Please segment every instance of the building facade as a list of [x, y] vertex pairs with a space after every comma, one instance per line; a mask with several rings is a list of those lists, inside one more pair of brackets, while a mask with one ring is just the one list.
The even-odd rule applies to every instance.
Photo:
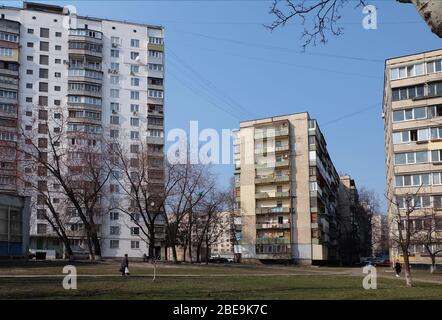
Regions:
[[236, 204], [240, 219], [236, 219], [236, 233], [240, 239], [235, 251], [240, 255], [242, 262], [261, 260], [283, 260], [303, 264], [319, 264], [338, 260], [338, 227], [336, 217], [338, 198], [339, 177], [327, 151], [327, 145], [316, 121], [306, 113], [295, 114], [241, 122], [234, 141]]
[[[17, 166], [14, 146], [27, 144], [17, 132], [23, 131], [33, 135], [40, 148], [48, 148], [48, 132], [58, 132], [60, 123], [57, 119], [64, 118], [63, 129], [68, 136], [60, 143], [68, 145], [74, 152], [77, 145], [92, 145], [98, 154], [103, 153], [104, 141], [117, 138], [135, 154], [141, 149], [147, 151], [149, 159], [149, 174], [155, 182], [155, 188], [162, 191], [164, 183], [164, 29], [159, 26], [148, 25], [80, 16], [63, 7], [25, 2], [23, 8], [0, 7], [0, 141], [1, 152], [0, 181], [0, 190], [20, 194], [25, 193], [32, 198], [32, 212], [30, 220], [31, 250], [49, 251], [56, 256], [62, 256], [63, 248], [48, 222], [43, 219], [46, 209], [38, 200], [37, 194], [16, 178], [20, 174], [24, 174], [42, 188], [58, 190], [54, 182], [44, 172]], [[99, 222], [102, 253], [103, 257], [118, 257], [127, 254], [131, 257], [142, 257], [148, 246], [139, 239], [140, 231], [126, 215], [120, 212], [106, 212], [112, 203], [119, 202], [124, 195], [118, 187], [118, 175], [114, 174], [104, 188], [103, 200], [100, 204], [101, 218]], [[74, 250], [82, 251], [86, 249], [81, 222], [75, 214], [75, 209], [61, 197], [56, 199], [56, 208], [71, 217], [67, 222]], [[87, 141], [76, 138], [80, 133], [89, 135]], [[158, 247], [163, 245], [159, 240]]]
[[[442, 122], [442, 50], [436, 50], [386, 60], [383, 110], [385, 141], [386, 178], [388, 203], [388, 219], [391, 238], [397, 237], [398, 231], [397, 222], [392, 222], [400, 213], [403, 224], [413, 234], [426, 230], [429, 225], [435, 226], [435, 235], [440, 238], [432, 244], [433, 249], [442, 248], [440, 240], [442, 229], [442, 182], [441, 178]], [[409, 249], [411, 256], [411, 263], [422, 264], [428, 264], [430, 260], [422, 243], [413, 240]], [[402, 258], [401, 250], [391, 240], [390, 256], [391, 260]], [[411, 209], [410, 219], [406, 219], [407, 208]]]

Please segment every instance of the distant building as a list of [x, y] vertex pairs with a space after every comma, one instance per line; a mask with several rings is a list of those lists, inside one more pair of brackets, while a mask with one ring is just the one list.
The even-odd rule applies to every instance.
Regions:
[[341, 176], [339, 190], [339, 204], [337, 218], [339, 226], [339, 245], [340, 261], [345, 264], [352, 264], [359, 261], [359, 257], [371, 255], [371, 228], [370, 224], [371, 218], [371, 211], [362, 203], [360, 203], [358, 192], [355, 182], [350, 176]]
[[372, 252], [374, 256], [380, 256], [389, 255], [389, 250], [388, 221], [387, 216], [383, 215], [373, 215], [372, 220]]

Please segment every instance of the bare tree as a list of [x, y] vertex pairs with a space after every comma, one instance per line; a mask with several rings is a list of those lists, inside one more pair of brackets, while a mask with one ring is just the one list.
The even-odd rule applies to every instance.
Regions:
[[414, 234], [413, 221], [413, 214], [415, 210], [415, 205], [413, 199], [420, 190], [412, 194], [408, 193], [403, 195], [396, 195], [395, 199], [391, 199], [386, 196], [387, 199], [391, 208], [389, 217], [390, 239], [393, 247], [398, 250], [403, 257], [404, 263], [404, 268], [406, 283], [408, 287], [412, 287], [412, 279], [410, 265], [410, 247], [412, 244]]
[[210, 247], [217, 242], [224, 231], [225, 226], [223, 223], [223, 213], [226, 202], [226, 194], [215, 189], [212, 189], [202, 200], [196, 209], [194, 228], [192, 233], [195, 237], [197, 244], [197, 262], [201, 262], [202, 249], [204, 243], [205, 251], [205, 262], [208, 264]]
[[38, 182], [42, 185], [49, 182], [58, 184], [62, 193], [76, 210], [86, 231], [90, 259], [101, 259], [101, 246], [99, 232], [100, 226], [99, 222], [101, 215], [100, 205], [103, 189], [109, 177], [109, 172], [102, 158], [101, 141], [100, 135], [95, 132], [90, 132], [86, 125], [74, 127], [69, 125], [65, 120], [65, 115], [61, 109], [50, 110], [51, 114], [45, 109], [39, 109], [38, 118], [34, 118], [33, 126], [36, 131], [21, 129], [21, 137], [24, 141], [23, 147], [18, 147], [18, 152], [24, 167], [36, 167], [47, 172], [47, 176]]
[[415, 223], [414, 227], [415, 231], [414, 235], [412, 239], [413, 243], [423, 245], [431, 260], [431, 265], [430, 272], [435, 274], [436, 268], [436, 258], [440, 252], [442, 254], [442, 237], [438, 234], [442, 229], [442, 218], [436, 214], [436, 213], [433, 207], [430, 212], [424, 215], [421, 220], [414, 221]]
[[[316, 0], [312, 1], [302, 0], [274, 0], [269, 13], [276, 19], [269, 25], [265, 25], [268, 29], [273, 30], [279, 27], [284, 26], [291, 20], [299, 18], [304, 28], [301, 36], [304, 41], [302, 46], [304, 50], [308, 45], [315, 45], [320, 43], [325, 44], [329, 35], [338, 36], [342, 34], [343, 29], [338, 25], [341, 18], [340, 11], [346, 4], [351, 2], [348, 0]], [[357, 6], [365, 6], [365, 0], [357, 0]], [[310, 26], [307, 25], [311, 22]]]
[[191, 255], [192, 244], [191, 233], [193, 221], [193, 210], [214, 187], [214, 181], [212, 176], [208, 167], [187, 162], [184, 164], [167, 164], [166, 169], [166, 180], [170, 181], [169, 186], [165, 185], [167, 194], [165, 205], [166, 211], [166, 224], [169, 242], [172, 249], [174, 262], [178, 262], [176, 248], [178, 244], [178, 239], [184, 225], [186, 226], [185, 246], [186, 250], [190, 250], [189, 255], [192, 263], [192, 253]]
[[[149, 250], [148, 255], [152, 261], [156, 260], [156, 255], [155, 250], [156, 242], [160, 239], [157, 229], [165, 218], [164, 206], [167, 192], [165, 193], [163, 180], [164, 176], [164, 166], [162, 157], [152, 158], [153, 154], [146, 143], [141, 143], [137, 144], [135, 150], [133, 145], [129, 147], [114, 139], [109, 145], [110, 160], [108, 166], [124, 195], [124, 197], [112, 204], [110, 210], [118, 210], [129, 216], [131, 220], [140, 230], [139, 236], [141, 240], [147, 243]], [[166, 181], [168, 191], [176, 181]]]
[[[343, 8], [351, 3], [357, 7], [363, 7], [367, 6], [369, 1], [361, 0], [274, 0], [269, 13], [274, 17], [274, 21], [269, 25], [265, 25], [268, 29], [272, 30], [285, 25], [292, 20], [299, 19], [304, 28], [302, 33], [303, 45], [304, 50], [308, 45], [315, 45], [319, 43], [325, 44], [330, 36], [338, 36], [342, 34], [343, 29], [339, 24], [341, 17], [340, 13]], [[439, 0], [396, 0], [401, 3], [409, 3], [414, 5], [419, 13], [430, 27], [432, 32], [442, 38], [442, 2]]]

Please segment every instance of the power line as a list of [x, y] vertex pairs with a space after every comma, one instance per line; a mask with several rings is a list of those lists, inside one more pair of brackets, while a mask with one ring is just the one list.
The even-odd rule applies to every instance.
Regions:
[[289, 48], [270, 45], [266, 45], [257, 43], [247, 42], [240, 40], [224, 38], [212, 36], [204, 34], [187, 31], [181, 30], [175, 30], [175, 32], [182, 33], [204, 38], [212, 40], [221, 41], [227, 42], [249, 47], [255, 47], [262, 48], [268, 50], [275, 50], [277, 51], [300, 55], [304, 55], [320, 56], [332, 58], [360, 61], [376, 63], [384, 63], [384, 60], [380, 59], [377, 59], [361, 57], [349, 56], [323, 53], [305, 52], [304, 53], [295, 51]]
[[244, 107], [224, 92], [215, 86], [212, 82], [207, 79], [194, 69], [185, 62], [176, 54], [170, 48], [166, 48], [174, 57], [178, 62], [181, 65], [197, 78], [206, 88], [206, 90], [211, 91], [213, 95], [217, 97], [218, 99], [223, 101], [234, 109], [239, 109], [242, 113], [251, 115], [252, 116], [256, 116], [255, 114]]

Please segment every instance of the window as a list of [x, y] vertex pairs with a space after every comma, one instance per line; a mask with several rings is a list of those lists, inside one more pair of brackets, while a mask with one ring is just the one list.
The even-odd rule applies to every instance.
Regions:
[[55, 32], [55, 36], [57, 37], [61, 37], [62, 35], [62, 33], [60, 32]]
[[[55, 50], [57, 51], [61, 51], [61, 48], [63, 48], [59, 45], [55, 45]], [[96, 50], [91, 50], [94, 51]]]
[[117, 89], [110, 89], [110, 97], [113, 98], [119, 98], [119, 90]]
[[111, 57], [115, 58], [119, 58], [119, 50], [115, 49], [111, 49]]
[[415, 85], [417, 86], [404, 87], [396, 88], [392, 89], [392, 101], [405, 100], [409, 99], [413, 99], [417, 97], [423, 97], [424, 95], [424, 85]]
[[119, 212], [110, 212], [110, 220], [118, 220], [119, 218]]
[[0, 48], [0, 56], [4, 56], [11, 57], [13, 55], [13, 51], [12, 48]]
[[138, 153], [139, 151], [139, 145], [130, 145], [130, 152], [133, 153]]
[[131, 249], [139, 249], [140, 245], [140, 242], [138, 241], [131, 241]]
[[131, 91], [130, 94], [130, 98], [133, 100], [139, 100], [139, 92], [137, 91]]
[[148, 70], [153, 71], [163, 71], [163, 67], [164, 68], [162, 64], [160, 64], [148, 63]]
[[33, 56], [27, 56], [27, 61], [28, 61], [32, 62], [33, 60]]
[[46, 69], [40, 68], [39, 71], [39, 78], [41, 78], [48, 79], [48, 75], [49, 75], [48, 69]]
[[131, 227], [131, 235], [138, 235], [140, 234], [140, 230], [139, 227]]
[[118, 112], [120, 110], [120, 106], [119, 103], [113, 102], [110, 103], [111, 111], [116, 112]]
[[114, 115], [110, 117], [110, 123], [114, 125], [119, 125], [119, 116], [114, 116]]
[[161, 44], [159, 45], [163, 44], [163, 38], [157, 37], [149, 37], [149, 43], [152, 44]]
[[110, 248], [113, 249], [118, 249], [119, 247], [119, 240], [110, 240]]
[[134, 86], [139, 86], [140, 82], [140, 79], [138, 78], [131, 78], [131, 85]]
[[430, 83], [428, 85], [428, 95], [431, 96], [441, 96], [442, 94], [442, 81], [438, 82], [436, 82]]
[[140, 45], [140, 41], [137, 39], [131, 39], [131, 47], [136, 47], [137, 49]]
[[131, 52], [131, 54], [130, 55], [132, 60], [136, 60], [139, 56], [139, 52]]
[[131, 65], [130, 67], [130, 71], [133, 75], [134, 74], [139, 72], [139, 66], [137, 65]]
[[49, 42], [47, 42], [41, 41], [40, 44], [40, 51], [49, 51]]
[[131, 118], [130, 121], [131, 122], [131, 126], [137, 126], [138, 128], [139, 124], [139, 118]]
[[163, 125], [163, 118], [157, 117], [149, 117], [148, 120], [148, 124], [152, 125], [161, 126]]
[[148, 77], [148, 84], [157, 85], [161, 86], [162, 84], [163, 86], [163, 79], [161, 78]]
[[139, 105], [137, 104], [131, 104], [130, 107], [131, 112], [139, 112]]
[[110, 137], [113, 138], [118, 138], [119, 134], [119, 130], [111, 129], [110, 132]]
[[130, 136], [131, 134], [131, 139], [134, 140], [138, 140], [139, 138], [139, 132], [137, 131], [131, 131]]
[[114, 71], [118, 72], [119, 70], [119, 63], [111, 62], [110, 67], [111, 70]]
[[120, 45], [120, 38], [118, 37], [113, 36], [112, 35], [111, 40], [112, 45]]
[[162, 58], [163, 54], [162, 51], [150, 50], [149, 49], [148, 54], [149, 57]]
[[39, 85], [39, 91], [42, 92], [48, 92], [48, 83], [44, 82], [40, 82]]
[[408, 120], [414, 120], [423, 119], [427, 118], [427, 108], [425, 107], [420, 107], [416, 108], [410, 109], [397, 110], [393, 111], [393, 121], [396, 122]]
[[39, 96], [38, 99], [39, 97], [38, 104], [41, 106], [48, 106], [48, 97], [46, 96]]
[[31, 83], [27, 83], [26, 86], [27, 89], [32, 89], [33, 88], [33, 84]]
[[59, 72], [55, 72], [54, 75], [54, 77], [59, 78], [61, 77], [61, 73]]
[[49, 38], [49, 29], [47, 28], [40, 28], [40, 37], [47, 38]]
[[148, 89], [148, 96], [151, 98], [155, 98], [162, 99], [163, 97], [163, 92], [162, 90], [158, 90]]
[[441, 60], [437, 60], [435, 61], [427, 62], [427, 72], [428, 74], [432, 73], [441, 72], [442, 70], [442, 65]]
[[27, 69], [26, 72], [27, 75], [32, 75], [33, 74], [33, 70], [31, 69]]
[[120, 233], [120, 227], [118, 226], [110, 226], [110, 235], [119, 235]]
[[37, 226], [37, 234], [46, 234], [47, 232], [47, 225], [45, 224], [38, 223]]
[[34, 34], [34, 29], [29, 28], [28, 30], [27, 28], [27, 33], [30, 34]]
[[54, 60], [55, 65], [56, 64], [61, 64], [61, 59], [57, 58]]
[[110, 78], [110, 83], [116, 85], [120, 84], [119, 83], [119, 76], [112, 75]]

